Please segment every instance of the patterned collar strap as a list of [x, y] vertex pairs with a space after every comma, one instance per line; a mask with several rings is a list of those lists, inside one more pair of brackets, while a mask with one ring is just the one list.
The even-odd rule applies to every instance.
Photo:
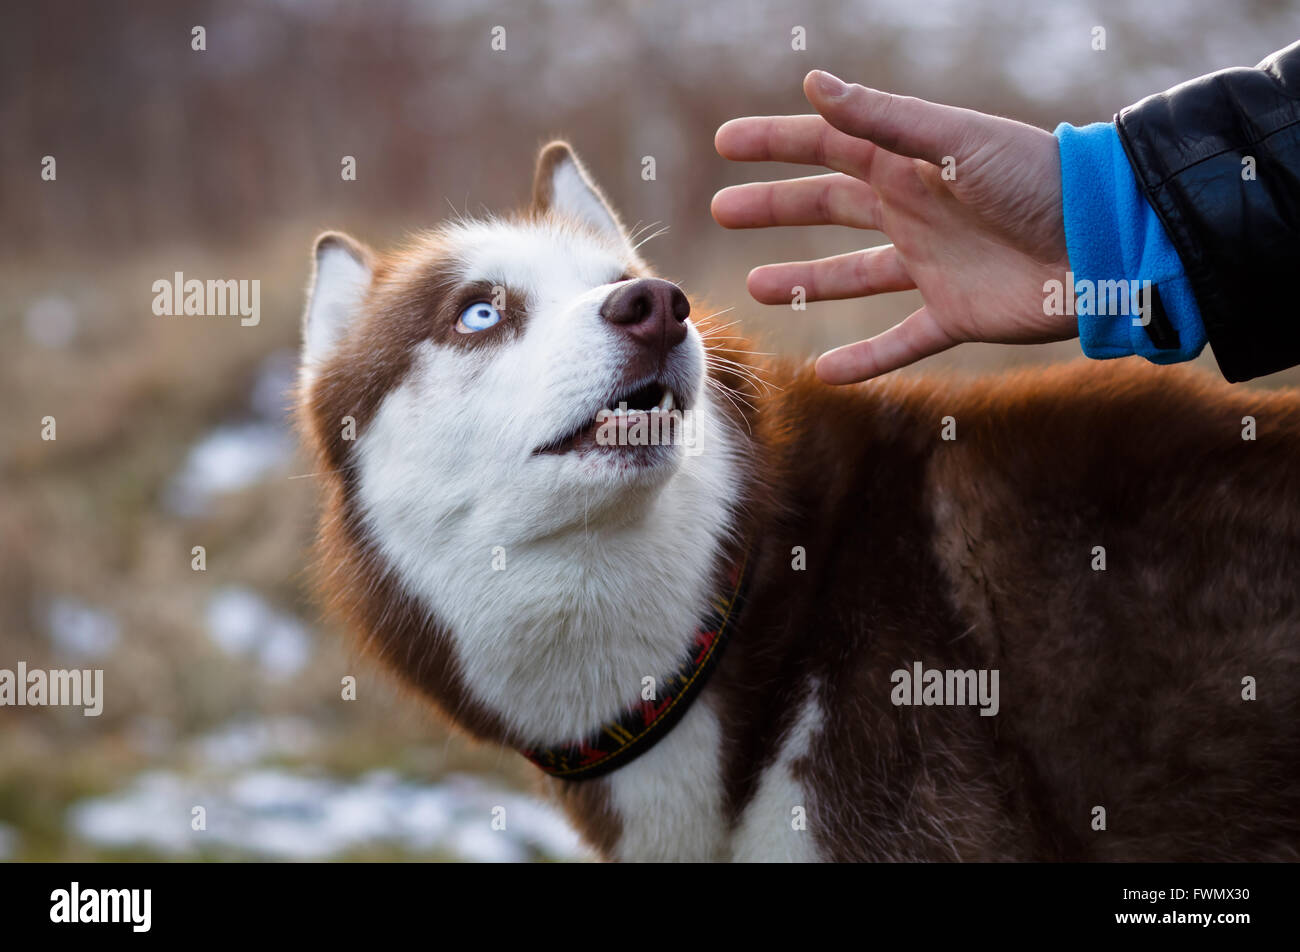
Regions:
[[583, 780], [598, 777], [629, 763], [650, 749], [669, 732], [697, 697], [715, 666], [728, 636], [742, 610], [748, 581], [746, 556], [728, 572], [728, 593], [715, 599], [707, 616], [700, 622], [689, 655], [675, 672], [656, 686], [656, 699], [637, 701], [615, 720], [605, 723], [586, 740], [575, 744], [521, 750], [522, 754], [548, 774], [568, 780]]

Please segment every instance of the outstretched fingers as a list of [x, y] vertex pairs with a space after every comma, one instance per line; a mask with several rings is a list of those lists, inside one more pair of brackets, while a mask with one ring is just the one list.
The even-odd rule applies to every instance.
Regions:
[[811, 104], [832, 127], [853, 138], [868, 141], [890, 153], [924, 160], [936, 165], [941, 165], [946, 157], [965, 158], [989, 137], [989, 118], [973, 111], [892, 94], [859, 85], [848, 85], [829, 73], [814, 69], [804, 79], [804, 91]]
[[715, 148], [722, 157], [735, 161], [770, 161], [819, 166], [859, 178], [865, 178], [876, 150], [872, 144], [838, 130], [819, 115], [795, 115], [791, 116], [748, 117], [730, 120], [722, 125], [715, 135]]
[[927, 308], [922, 307], [898, 324], [872, 338], [835, 349], [823, 354], [817, 361], [816, 371], [821, 380], [831, 384], [848, 384], [870, 379], [946, 350], [959, 342], [937, 322]]
[[751, 271], [747, 282], [750, 295], [763, 304], [789, 304], [794, 298], [801, 287], [806, 301], [836, 300], [913, 289], [915, 285], [896, 249], [891, 244], [851, 253], [810, 261], [765, 265]]
[[880, 201], [874, 189], [865, 182], [842, 173], [822, 175], [772, 182], [758, 182], [725, 188], [715, 195], [711, 207], [714, 218], [724, 227], [733, 228], [832, 224], [880, 230]]

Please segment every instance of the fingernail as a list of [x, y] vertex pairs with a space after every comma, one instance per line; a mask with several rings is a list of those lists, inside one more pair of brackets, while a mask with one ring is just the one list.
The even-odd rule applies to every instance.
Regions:
[[817, 85], [820, 92], [829, 99], [840, 99], [847, 93], [848, 87], [838, 78], [826, 71], [818, 70]]

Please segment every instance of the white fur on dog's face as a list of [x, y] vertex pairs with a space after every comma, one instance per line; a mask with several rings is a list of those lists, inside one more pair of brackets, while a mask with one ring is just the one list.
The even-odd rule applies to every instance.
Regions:
[[[434, 335], [416, 345], [407, 369], [357, 435], [352, 452], [358, 508], [379, 557], [450, 636], [467, 690], [518, 735], [540, 745], [583, 738], [639, 697], [645, 677], [665, 677], [681, 662], [710, 596], [717, 553], [731, 526], [739, 482], [738, 440], [705, 380], [704, 346], [695, 326], [671, 352], [661, 372], [692, 413], [694, 453], [672, 445], [629, 463], [624, 447], [550, 454], [536, 452], [594, 416], [627, 381], [631, 340], [599, 315], [601, 304], [628, 274], [646, 272], [611, 213], [605, 228], [592, 226], [603, 200], [563, 181], [563, 164], [556, 178], [556, 200], [583, 198], [587, 203], [531, 219], [454, 223], [437, 231], [438, 268], [457, 286], [484, 284], [505, 287], [527, 314], [493, 338], [473, 342]], [[349, 295], [341, 307], [313, 296], [308, 322], [362, 302], [374, 310], [383, 293], [341, 280], [331, 283]], [[415, 286], [429, 274], [431, 264], [410, 253], [376, 280], [393, 287]], [[305, 352], [304, 383], [329, 358]], [[359, 333], [383, 334], [383, 312], [377, 310]]]
[[[651, 464], [628, 462], [628, 451], [615, 447], [594, 452], [538, 453], [539, 449], [590, 420], [628, 380], [625, 368], [633, 350], [629, 340], [599, 315], [600, 306], [628, 272], [631, 248], [619, 249], [582, 229], [544, 220], [536, 223], [477, 222], [454, 226], [442, 235], [441, 244], [450, 250], [459, 283], [500, 286], [521, 297], [527, 312], [521, 334], [500, 332], [499, 339], [472, 347], [426, 341], [420, 344], [405, 380], [386, 398], [359, 444], [363, 494], [372, 507], [400, 504], [423, 513], [436, 499], [439, 510], [474, 510], [478, 519], [500, 520], [502, 543], [539, 537], [605, 518], [610, 507], [627, 507], [635, 498], [658, 491], [688, 459], [680, 445], [662, 447]], [[688, 321], [687, 339], [669, 354], [663, 374], [695, 413], [703, 390], [704, 354], [700, 334]]]

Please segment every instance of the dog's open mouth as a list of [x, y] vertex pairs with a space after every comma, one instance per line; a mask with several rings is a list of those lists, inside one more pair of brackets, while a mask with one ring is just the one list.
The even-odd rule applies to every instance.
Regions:
[[686, 410], [683, 399], [661, 380], [653, 380], [614, 393], [592, 417], [567, 433], [535, 450], [535, 454], [561, 454], [593, 448], [617, 451], [635, 451], [639, 449], [673, 444], [680, 439], [682, 415]]

